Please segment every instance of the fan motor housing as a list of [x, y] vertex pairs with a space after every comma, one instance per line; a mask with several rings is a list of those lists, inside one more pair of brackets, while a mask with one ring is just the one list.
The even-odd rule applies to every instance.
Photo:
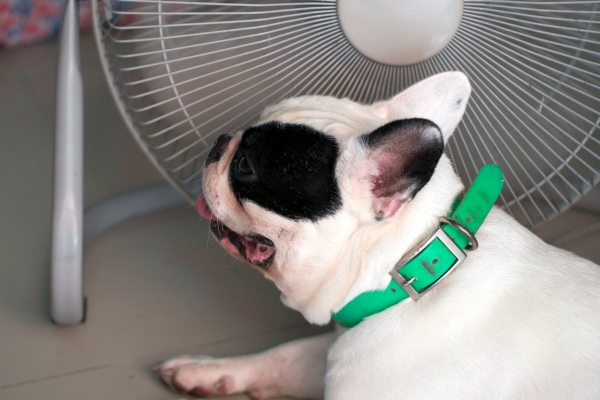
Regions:
[[373, 60], [384, 64], [397, 66], [414, 64], [429, 59], [442, 50], [451, 40], [458, 29], [462, 16], [463, 0], [338, 0], [338, 14], [339, 22], [345, 35], [352, 45], [365, 56]]

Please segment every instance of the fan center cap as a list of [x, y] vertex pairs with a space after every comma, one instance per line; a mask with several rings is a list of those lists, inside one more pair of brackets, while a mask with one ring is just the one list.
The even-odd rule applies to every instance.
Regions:
[[410, 65], [426, 60], [438, 53], [448, 44], [458, 29], [462, 16], [463, 0], [338, 0], [337, 6], [338, 18], [343, 32], [352, 45], [365, 56], [380, 63], [391, 65]]

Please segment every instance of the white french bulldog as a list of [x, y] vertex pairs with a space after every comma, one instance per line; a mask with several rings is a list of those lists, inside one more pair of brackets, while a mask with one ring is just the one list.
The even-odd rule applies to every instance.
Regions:
[[[442, 73], [414, 85], [388, 101], [368, 105], [327, 97], [310, 96], [288, 99], [266, 109], [255, 126], [233, 136], [220, 136], [206, 161], [203, 179], [204, 194], [198, 201], [198, 212], [210, 220], [213, 233], [229, 254], [256, 267], [280, 289], [282, 301], [314, 324], [327, 324], [335, 314], [361, 294], [386, 290], [393, 281], [390, 271], [420, 243], [440, 227], [440, 218], [448, 215], [463, 186], [442, 149], [463, 115], [470, 92], [469, 80], [461, 72]], [[480, 248], [469, 251], [460, 265], [418, 300], [408, 298], [366, 317], [354, 327], [287, 343], [260, 354], [224, 359], [186, 356], [165, 361], [157, 366], [161, 379], [176, 390], [206, 396], [245, 392], [255, 400], [283, 396], [334, 400], [435, 399], [600, 399], [600, 266], [546, 244], [499, 209], [493, 208], [475, 236]], [[474, 239], [467, 231], [466, 238], [473, 244]]]

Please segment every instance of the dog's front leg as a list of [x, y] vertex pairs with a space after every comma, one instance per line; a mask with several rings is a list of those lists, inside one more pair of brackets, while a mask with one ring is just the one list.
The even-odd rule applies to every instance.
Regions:
[[259, 354], [229, 358], [213, 358], [206, 356], [193, 357], [185, 356], [168, 360], [159, 364], [155, 368], [163, 381], [173, 389], [201, 396], [219, 395], [245, 392], [254, 399], [266, 399], [278, 396], [287, 396], [318, 399], [323, 398], [327, 353], [329, 347], [335, 339], [336, 334], [332, 332], [317, 336], [288, 342]]

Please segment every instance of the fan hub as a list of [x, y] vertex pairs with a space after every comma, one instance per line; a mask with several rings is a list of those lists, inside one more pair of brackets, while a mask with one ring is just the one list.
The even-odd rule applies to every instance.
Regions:
[[428, 59], [442, 50], [450, 41], [458, 29], [462, 16], [463, 0], [338, 0], [338, 18], [343, 32], [352, 45], [365, 56], [380, 63], [391, 65], [411, 65]]

